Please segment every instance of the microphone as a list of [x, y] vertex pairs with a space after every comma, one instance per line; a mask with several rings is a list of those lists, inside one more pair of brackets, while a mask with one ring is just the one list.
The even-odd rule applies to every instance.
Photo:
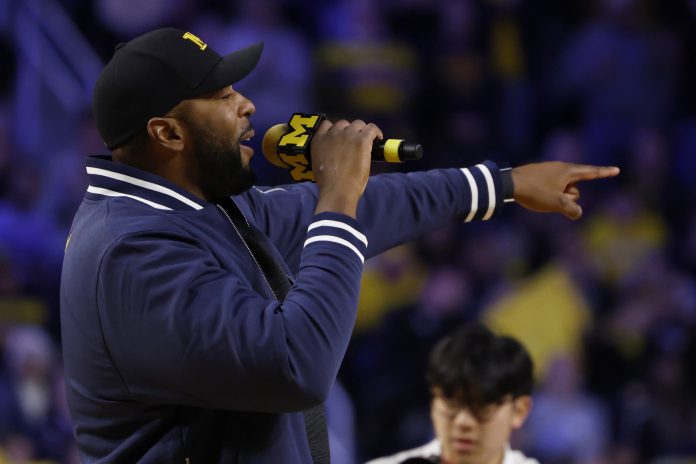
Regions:
[[[314, 176], [311, 170], [311, 139], [316, 129], [325, 116], [321, 114], [294, 113], [287, 124], [278, 124], [272, 127], [265, 133], [262, 143], [262, 151], [266, 159], [273, 165], [290, 170], [290, 175], [294, 181], [314, 180]], [[412, 143], [399, 139], [374, 140], [371, 152], [371, 158], [373, 162], [381, 162], [400, 163], [404, 161], [422, 159], [423, 151], [421, 144]]]

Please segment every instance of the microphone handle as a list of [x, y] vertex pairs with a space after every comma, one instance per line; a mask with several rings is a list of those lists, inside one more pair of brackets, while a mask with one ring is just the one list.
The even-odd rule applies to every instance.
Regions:
[[421, 144], [407, 142], [400, 139], [384, 139], [380, 140], [374, 140], [371, 152], [371, 160], [374, 162], [382, 162], [399, 163], [404, 161], [421, 159], [423, 155], [423, 150]]

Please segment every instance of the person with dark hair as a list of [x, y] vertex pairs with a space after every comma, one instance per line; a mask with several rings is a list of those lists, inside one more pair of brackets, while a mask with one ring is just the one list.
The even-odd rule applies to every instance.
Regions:
[[372, 460], [367, 464], [406, 464], [429, 463], [456, 464], [538, 464], [536, 460], [525, 457], [521, 452], [510, 450], [509, 439], [512, 431], [523, 426], [532, 405], [531, 393], [533, 386], [533, 363], [526, 349], [514, 338], [496, 335], [483, 325], [471, 324], [459, 328], [438, 342], [431, 353], [426, 371], [426, 378], [431, 391], [431, 416], [436, 438], [425, 445], [387, 457]]
[[87, 159], [89, 186], [73, 222], [65, 248], [61, 286], [61, 323], [67, 397], [81, 454], [85, 462], [194, 463], [326, 463], [330, 462], [323, 406], [345, 353], [355, 319], [364, 260], [421, 234], [454, 221], [488, 220], [510, 200], [532, 210], [561, 213], [574, 220], [581, 215], [577, 182], [617, 175], [618, 168], [556, 163], [531, 164], [501, 171], [492, 161], [468, 168], [369, 177], [372, 144], [383, 135], [376, 125], [357, 120], [322, 121], [311, 140], [312, 168], [317, 182], [271, 188], [255, 187], [251, 168], [254, 104], [232, 86], [250, 73], [261, 57], [262, 43], [220, 57], [202, 38], [183, 30], [164, 27], [117, 46], [94, 88], [93, 109], [97, 127], [111, 154]]

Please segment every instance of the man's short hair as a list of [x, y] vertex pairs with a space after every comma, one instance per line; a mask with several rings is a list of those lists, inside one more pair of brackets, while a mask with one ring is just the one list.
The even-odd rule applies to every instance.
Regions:
[[462, 326], [440, 341], [431, 352], [426, 373], [426, 378], [432, 391], [437, 388], [446, 397], [465, 405], [475, 414], [480, 413], [487, 405], [500, 404], [509, 396], [515, 399], [521, 396], [530, 395], [533, 387], [533, 364], [528, 352], [520, 342], [508, 336], [498, 336], [480, 323]]

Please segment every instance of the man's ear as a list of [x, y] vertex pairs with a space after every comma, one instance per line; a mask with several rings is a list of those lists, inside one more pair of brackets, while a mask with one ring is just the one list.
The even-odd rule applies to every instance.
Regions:
[[517, 429], [521, 428], [529, 414], [531, 410], [533, 402], [531, 396], [526, 395], [514, 399], [512, 405], [513, 409], [512, 424], [513, 429]]
[[185, 131], [180, 121], [172, 117], [156, 117], [149, 120], [147, 126], [147, 130], [152, 140], [156, 143], [163, 147], [173, 151], [182, 151], [184, 147], [184, 137]]

